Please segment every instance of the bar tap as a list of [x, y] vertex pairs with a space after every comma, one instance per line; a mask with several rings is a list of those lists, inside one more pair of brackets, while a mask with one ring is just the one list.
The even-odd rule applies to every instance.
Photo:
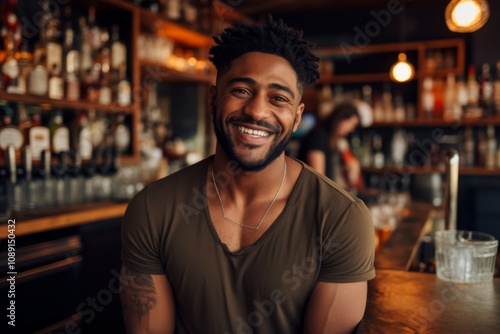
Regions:
[[452, 149], [447, 152], [446, 157], [446, 173], [445, 196], [445, 230], [456, 230], [457, 216], [457, 200], [458, 192], [459, 170], [459, 155], [457, 150]]

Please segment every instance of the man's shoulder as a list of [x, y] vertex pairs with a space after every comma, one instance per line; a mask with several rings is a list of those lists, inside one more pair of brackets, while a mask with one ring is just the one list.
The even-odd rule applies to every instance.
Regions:
[[296, 160], [303, 166], [303, 170], [299, 178], [304, 187], [310, 191], [318, 191], [323, 197], [326, 193], [334, 197], [330, 200], [343, 199], [349, 202], [357, 202], [359, 199], [355, 196], [346, 190], [340, 185], [331, 179], [324, 175], [318, 172], [308, 165], [302, 161]]

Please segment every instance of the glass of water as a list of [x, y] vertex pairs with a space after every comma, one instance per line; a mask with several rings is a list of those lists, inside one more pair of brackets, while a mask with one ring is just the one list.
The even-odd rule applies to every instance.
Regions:
[[495, 268], [495, 261], [497, 252], [498, 242], [492, 235], [485, 233], [473, 231], [453, 230], [443, 230], [435, 232], [436, 264], [436, 270], [438, 278], [448, 281], [460, 283], [480, 283], [492, 280]]

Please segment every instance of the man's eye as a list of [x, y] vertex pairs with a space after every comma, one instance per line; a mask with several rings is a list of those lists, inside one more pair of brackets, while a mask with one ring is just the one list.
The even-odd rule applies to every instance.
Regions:
[[235, 94], [246, 95], [248, 95], [249, 94], [247, 90], [239, 88], [236, 88], [231, 91]]
[[288, 102], [288, 99], [285, 98], [281, 96], [274, 96], [272, 99], [278, 102]]

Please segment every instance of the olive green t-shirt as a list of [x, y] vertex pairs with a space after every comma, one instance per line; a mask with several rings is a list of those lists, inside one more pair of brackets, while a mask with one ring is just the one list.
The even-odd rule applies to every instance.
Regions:
[[174, 291], [176, 307], [176, 333], [301, 333], [307, 302], [317, 281], [342, 283], [364, 281], [374, 278], [374, 228], [369, 211], [363, 202], [342, 189], [329, 179], [317, 173], [305, 164], [283, 211], [270, 228], [253, 245], [232, 253], [220, 240], [211, 222], [205, 193], [207, 171], [212, 158], [207, 159], [151, 184], [135, 196], [129, 204], [123, 221], [122, 234], [122, 262], [132, 270], [148, 274], [166, 274]]

